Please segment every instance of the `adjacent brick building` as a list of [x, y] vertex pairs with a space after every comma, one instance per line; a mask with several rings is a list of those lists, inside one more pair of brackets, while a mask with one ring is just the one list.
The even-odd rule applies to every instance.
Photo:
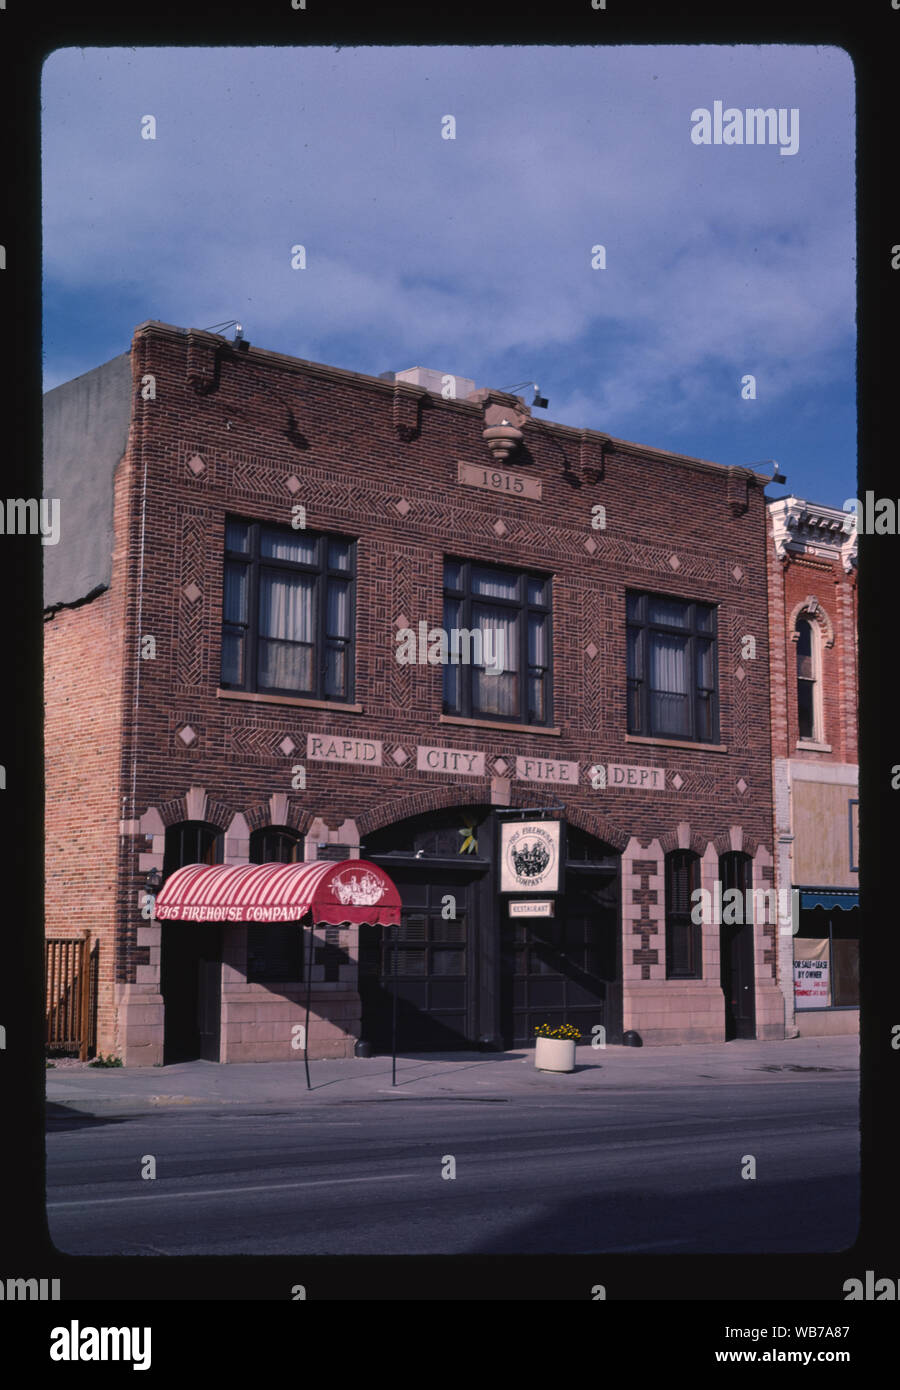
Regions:
[[[137, 1065], [201, 1054], [220, 1061], [303, 1058], [293, 1041], [311, 988], [310, 1056], [351, 1055], [358, 1039], [389, 1047], [392, 992], [398, 993], [400, 1048], [523, 1046], [539, 1022], [570, 1022], [614, 1045], [631, 1029], [647, 1044], [785, 1035], [778, 923], [696, 921], [697, 889], [774, 887], [769, 672], [766, 478], [532, 417], [524, 398], [421, 369], [372, 378], [150, 321], [136, 329], [130, 352], [46, 396], [45, 494], [61, 498], [61, 542], [46, 554], [47, 931], [58, 936], [90, 929], [99, 942], [99, 1047]], [[186, 862], [233, 863], [362, 858], [383, 867], [400, 889], [405, 911], [395, 946], [389, 929], [317, 926], [311, 980], [299, 927], [154, 920], [155, 884]], [[468, 657], [477, 632], [486, 641], [481, 663]]]
[[858, 1030], [860, 913], [858, 903], [859, 868], [857, 703], [858, 699], [856, 527], [851, 514], [792, 496], [770, 502], [770, 592], [773, 773], [777, 848], [776, 877], [780, 891], [798, 894], [799, 919], [791, 953], [783, 952], [780, 971], [788, 1024], [804, 1035]]

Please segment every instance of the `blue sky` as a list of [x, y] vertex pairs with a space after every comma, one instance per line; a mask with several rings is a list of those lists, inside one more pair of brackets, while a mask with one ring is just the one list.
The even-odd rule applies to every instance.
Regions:
[[[550, 402], [537, 416], [728, 464], [777, 459], [789, 484], [767, 489], [771, 498], [790, 492], [837, 507], [856, 492], [854, 78], [850, 57], [838, 48], [788, 46], [489, 47], [62, 49], [50, 55], [43, 70], [44, 384], [47, 390], [128, 349], [134, 325], [149, 318], [198, 329], [238, 318], [252, 344], [370, 374], [422, 365], [499, 388], [534, 379]], [[777, 145], [695, 145], [690, 113], [719, 101], [731, 107], [798, 110], [799, 149], [783, 156]], [[756, 376], [756, 400], [741, 399], [741, 378]], [[306, 247], [307, 269], [291, 269], [293, 245]], [[156, 117], [156, 140], [141, 139], [141, 118]], [[605, 246], [606, 270], [590, 266], [594, 245]], [[456, 139], [440, 135], [446, 114], [456, 121]]]

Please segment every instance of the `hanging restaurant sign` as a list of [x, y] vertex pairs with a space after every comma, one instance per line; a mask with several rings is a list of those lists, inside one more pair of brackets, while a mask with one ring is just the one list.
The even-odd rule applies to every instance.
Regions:
[[555, 893], [560, 891], [560, 868], [561, 820], [545, 820], [533, 822], [505, 822], [501, 824], [501, 892]]

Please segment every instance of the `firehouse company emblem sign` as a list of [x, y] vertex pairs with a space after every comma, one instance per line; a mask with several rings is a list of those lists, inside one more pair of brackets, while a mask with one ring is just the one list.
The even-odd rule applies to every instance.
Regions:
[[384, 895], [386, 885], [372, 873], [366, 872], [361, 875], [354, 872], [349, 874], [340, 874], [332, 880], [330, 886], [333, 893], [342, 905], [367, 906], [377, 903]]
[[558, 892], [561, 821], [543, 821], [534, 823], [506, 823], [501, 826], [501, 892]]

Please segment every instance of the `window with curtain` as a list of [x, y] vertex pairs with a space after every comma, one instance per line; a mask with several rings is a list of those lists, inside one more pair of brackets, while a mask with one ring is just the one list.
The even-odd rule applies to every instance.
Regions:
[[[543, 575], [488, 566], [473, 561], [447, 560], [444, 567], [444, 625], [449, 641], [448, 663], [444, 666], [443, 712], [466, 717], [505, 720], [518, 723], [543, 725], [551, 723], [551, 638], [550, 579]], [[453, 630], [467, 634], [454, 643]]]
[[354, 541], [231, 519], [226, 521], [221, 676], [222, 688], [342, 701], [352, 700], [355, 562]]
[[816, 683], [814, 635], [811, 622], [802, 616], [796, 621], [797, 641], [797, 688], [798, 734], [799, 738], [812, 740], [816, 738]]
[[627, 649], [627, 729], [632, 734], [675, 738], [700, 742], [717, 742], [719, 737], [716, 614], [715, 606], [631, 591], [626, 595]]
[[[247, 980], [251, 982], [274, 983], [299, 982], [303, 980], [303, 951], [304, 933], [300, 922], [249, 924], [247, 928]], [[301, 837], [288, 828], [267, 826], [252, 833], [250, 839], [250, 862], [254, 864], [300, 862], [303, 858]]]
[[702, 979], [702, 925], [692, 922], [693, 901], [691, 896], [700, 886], [700, 858], [691, 851], [676, 851], [666, 855], [665, 866], [666, 903], [666, 978]]

